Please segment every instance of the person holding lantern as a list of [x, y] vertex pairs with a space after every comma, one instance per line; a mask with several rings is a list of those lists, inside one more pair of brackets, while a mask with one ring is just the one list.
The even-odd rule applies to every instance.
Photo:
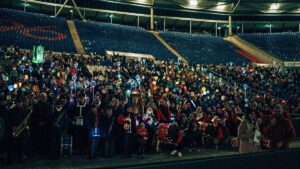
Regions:
[[69, 113], [69, 116], [72, 122], [72, 132], [74, 143], [74, 148], [75, 152], [79, 154], [83, 154], [87, 151], [88, 139], [88, 131], [84, 124], [85, 124], [85, 118], [89, 111], [90, 111], [90, 107], [86, 104], [85, 94], [84, 93], [80, 93], [78, 102], [72, 107]]
[[132, 149], [134, 138], [134, 137], [136, 130], [136, 125], [134, 111], [132, 106], [126, 104], [124, 113], [119, 116], [118, 121], [123, 127], [124, 149], [124, 154], [123, 154], [125, 158], [132, 157]]
[[[99, 112], [96, 105], [92, 105], [90, 108], [90, 109], [85, 115], [85, 125], [89, 133], [89, 137], [90, 153], [90, 157], [88, 158], [92, 159], [95, 158], [96, 154], [96, 152], [99, 142], [101, 135], [102, 137], [104, 133], [100, 131], [104, 131], [101, 128], [101, 112]], [[80, 142], [76, 142], [79, 144], [80, 144]]]

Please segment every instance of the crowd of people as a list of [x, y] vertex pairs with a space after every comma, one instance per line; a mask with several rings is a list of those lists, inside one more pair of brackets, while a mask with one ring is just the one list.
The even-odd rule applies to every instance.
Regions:
[[[171, 154], [181, 156], [184, 149], [191, 151], [198, 151], [202, 148], [230, 148], [239, 147], [241, 153], [259, 151], [263, 149], [284, 149], [289, 148], [289, 143], [296, 136], [290, 118], [291, 114], [299, 113], [300, 107], [299, 72], [284, 71], [280, 68], [264, 68], [249, 64], [244, 66], [226, 65], [190, 65], [177, 61], [155, 61], [144, 59], [138, 59], [134, 60], [119, 56], [108, 58], [104, 56], [92, 56], [88, 57], [48, 53], [43, 64], [32, 64], [30, 53], [13, 46], [0, 48], [0, 55], [6, 64], [0, 68], [0, 86], [1, 90], [0, 105], [0, 124], [3, 131], [1, 137], [1, 150], [6, 158], [8, 164], [18, 161], [23, 162], [27, 156], [44, 156], [51, 159], [59, 158], [64, 153], [67, 145], [70, 153], [86, 155], [94, 159], [100, 151], [102, 156], [112, 157], [116, 154], [121, 154], [125, 158], [132, 157], [133, 153], [139, 158], [144, 158], [144, 154], [170, 150]], [[227, 78], [221, 78], [216, 72], [222, 74]], [[255, 92], [252, 88], [266, 92]]]

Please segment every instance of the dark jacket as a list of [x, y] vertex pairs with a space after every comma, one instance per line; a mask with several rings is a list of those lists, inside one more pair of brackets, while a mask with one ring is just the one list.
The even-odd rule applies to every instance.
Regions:
[[65, 108], [62, 108], [59, 112], [54, 106], [53, 110], [52, 119], [52, 124], [54, 128], [54, 129], [58, 130], [62, 132], [66, 129], [67, 129], [68, 125], [67, 114], [67, 112]]
[[51, 125], [52, 107], [48, 102], [45, 103], [40, 101], [33, 107], [33, 111], [32, 116], [31, 115], [33, 125], [40, 125], [49, 126]]
[[112, 113], [111, 117], [107, 116], [106, 113], [102, 113], [101, 116], [100, 124], [102, 129], [103, 129], [107, 138], [113, 139], [118, 137], [117, 133], [118, 121], [117, 123], [118, 117], [119, 116], [115, 113]]
[[[276, 149], [277, 148], [281, 149], [285, 149], [290, 147], [290, 143], [292, 140], [296, 135], [291, 121], [285, 118], [281, 118], [279, 119], [278, 119], [276, 124], [274, 127], [271, 123], [269, 130], [269, 135], [271, 142], [271, 147]], [[282, 147], [277, 147], [276, 144], [280, 142], [284, 142], [283, 143]]]

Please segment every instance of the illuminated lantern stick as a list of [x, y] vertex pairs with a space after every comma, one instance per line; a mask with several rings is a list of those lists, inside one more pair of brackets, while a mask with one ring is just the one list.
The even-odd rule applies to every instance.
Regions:
[[212, 73], [210, 71], [209, 76], [209, 81], [211, 85], [212, 77]]
[[76, 93], [76, 87], [77, 89], [76, 85], [77, 75], [76, 74], [72, 76], [73, 86], [75, 89], [75, 95]]
[[135, 77], [138, 83], [139, 87], [139, 89], [141, 89], [141, 85], [142, 79], [140, 76], [141, 75], [136, 75], [136, 77]]
[[55, 65], [55, 63], [53, 62], [51, 62], [51, 66], [50, 69], [52, 70]]
[[72, 93], [75, 85], [74, 82], [75, 81], [71, 81], [69, 85], [70, 89], [71, 87], [70, 98], [70, 103], [72, 98], [73, 97], [73, 93]]
[[92, 80], [90, 84], [92, 87], [93, 98], [94, 100], [94, 89], [97, 84], [96, 81], [93, 80], [93, 82]]
[[244, 88], [244, 92], [245, 102], [247, 102], [247, 89], [250, 87], [246, 84], [244, 84], [243, 87]]
[[191, 102], [193, 105], [195, 109], [196, 107], [196, 106], [194, 102], [193, 101], [192, 99]]
[[221, 87], [222, 83], [222, 78], [219, 78], [219, 84]]

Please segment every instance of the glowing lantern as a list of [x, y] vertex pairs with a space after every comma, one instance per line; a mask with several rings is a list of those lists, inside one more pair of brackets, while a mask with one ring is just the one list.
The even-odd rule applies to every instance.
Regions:
[[10, 85], [9, 84], [8, 89], [10, 92], [14, 90], [14, 86], [12, 85]]
[[204, 94], [206, 91], [206, 87], [202, 87], [201, 90]]
[[134, 95], [140, 94], [138, 93], [140, 92], [136, 89], [134, 89], [131, 94]]
[[226, 96], [222, 95], [221, 98], [222, 101], [226, 100]]
[[155, 87], [157, 83], [158, 82], [154, 81], [152, 83]]
[[165, 92], [169, 92], [169, 88], [167, 88], [169, 87], [165, 88]]

